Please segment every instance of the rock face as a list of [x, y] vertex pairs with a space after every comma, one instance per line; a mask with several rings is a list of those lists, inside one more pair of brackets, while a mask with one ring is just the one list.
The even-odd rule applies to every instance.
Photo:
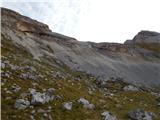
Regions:
[[139, 32], [133, 39], [133, 42], [138, 44], [139, 43], [153, 43], [160, 44], [160, 33], [155, 32], [151, 31], [153, 32], [149, 31], [143, 31]]
[[[118, 77], [123, 78], [124, 81], [134, 84], [150, 87], [160, 87], [160, 56], [159, 45], [160, 37], [159, 33], [147, 31], [143, 31], [138, 34], [134, 39], [129, 42], [125, 44], [111, 43], [103, 43], [81, 42], [74, 39], [74, 38], [59, 34], [51, 31], [48, 26], [44, 24], [29, 18], [21, 15], [13, 11], [4, 8], [0, 11], [2, 12], [2, 31], [1, 29], [2, 35], [2, 40], [5, 35], [5, 38], [10, 39], [12, 43], [24, 49], [33, 56], [33, 58], [42, 61], [50, 62], [48, 63], [53, 66], [57, 65], [61, 65], [58, 63], [64, 64], [74, 70], [78, 71], [82, 71], [92, 75], [98, 78], [101, 82], [108, 80], [113, 77], [118, 78]], [[51, 59], [59, 62], [51, 62], [50, 59]], [[140, 44], [138, 43], [147, 43], [147, 48], [145, 44]], [[27, 75], [22, 77], [28, 77]]]

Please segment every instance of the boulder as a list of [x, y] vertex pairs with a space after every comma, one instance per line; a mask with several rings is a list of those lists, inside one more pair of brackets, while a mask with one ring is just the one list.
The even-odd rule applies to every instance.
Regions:
[[72, 108], [72, 102], [66, 102], [64, 103], [63, 104], [63, 109], [67, 110], [71, 110]]
[[101, 115], [103, 118], [101, 119], [106, 120], [116, 120], [118, 119], [114, 116], [108, 111], [103, 111], [105, 112], [101, 113]]
[[80, 98], [78, 101], [78, 103], [82, 104], [84, 108], [90, 109], [94, 109], [95, 107], [95, 105], [94, 104], [90, 104], [89, 101], [83, 98]]
[[48, 102], [53, 100], [54, 99], [54, 95], [52, 95], [52, 94], [48, 92], [40, 93], [41, 92], [36, 92], [36, 90], [34, 89], [29, 89], [31, 96], [32, 94], [31, 104], [35, 105], [40, 104], [44, 104]]
[[126, 86], [122, 89], [125, 91], [139, 91], [139, 89], [137, 87], [130, 85]]
[[14, 107], [20, 110], [21, 109], [26, 109], [30, 104], [30, 102], [26, 100], [22, 99], [18, 99], [18, 101], [17, 99], [14, 105]]
[[153, 120], [151, 119], [155, 116], [152, 112], [148, 112], [141, 109], [135, 109], [137, 110], [133, 110], [128, 113], [129, 118], [132, 120]]
[[36, 104], [44, 104], [45, 102], [45, 94], [38, 92], [36, 92], [32, 94], [31, 104], [35, 105]]
[[85, 105], [89, 104], [89, 101], [84, 98], [80, 98], [78, 101], [78, 103]]

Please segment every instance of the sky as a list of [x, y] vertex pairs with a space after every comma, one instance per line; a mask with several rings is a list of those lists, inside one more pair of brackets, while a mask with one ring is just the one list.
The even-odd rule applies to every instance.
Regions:
[[113, 42], [122, 43], [126, 40], [131, 39], [141, 30], [147, 30], [160, 32], [160, 1], [158, 0], [1, 0], [0, 5], [2, 6], [16, 11], [23, 15], [27, 16], [42, 22], [48, 25], [53, 32], [57, 32], [65, 35], [73, 37], [80, 41], [84, 41], [103, 42]]

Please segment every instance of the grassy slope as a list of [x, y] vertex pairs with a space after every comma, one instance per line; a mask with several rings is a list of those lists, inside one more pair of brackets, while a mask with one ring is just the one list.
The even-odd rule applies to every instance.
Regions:
[[[120, 91], [115, 93], [115, 96], [111, 98], [109, 97], [105, 97], [98, 89], [92, 94], [88, 94], [88, 87], [92, 84], [94, 84], [87, 76], [79, 72], [72, 71], [65, 66], [61, 69], [56, 68], [49, 65], [32, 59], [31, 55], [21, 48], [14, 46], [10, 41], [6, 39], [2, 35], [2, 60], [8, 60], [11, 64], [15, 65], [24, 66], [28, 65], [36, 67], [37, 72], [31, 74], [41, 74], [45, 77], [35, 83], [39, 84], [36, 87], [37, 90], [42, 91], [43, 87], [47, 89], [52, 87], [56, 89], [55, 95], [63, 95], [62, 99], [58, 99], [44, 105], [36, 106], [34, 108], [36, 110], [40, 108], [46, 109], [50, 106], [52, 106], [52, 110], [51, 115], [56, 120], [97, 120], [102, 119], [100, 115], [104, 110], [108, 110], [114, 114], [120, 120], [126, 120], [128, 119], [127, 115], [128, 111], [137, 108], [142, 108], [154, 112], [157, 116], [157, 120], [160, 118], [160, 107], [158, 107], [154, 96], [148, 93], [144, 92], [126, 92]], [[2, 87], [2, 120], [23, 120], [30, 119], [30, 112], [33, 108], [28, 108], [24, 110], [17, 110], [13, 108], [15, 100], [19, 97], [21, 93], [26, 92], [28, 88], [33, 88], [32, 80], [23, 80], [19, 78], [19, 74], [27, 72], [29, 71], [21, 71], [23, 70], [15, 71], [12, 70], [8, 67], [4, 67], [6, 68], [1, 70], [6, 71], [10, 71], [10, 78], [2, 78], [2, 82], [7, 79], [7, 81]], [[68, 72], [72, 74], [72, 76], [82, 75], [82, 81], [75, 81], [72, 77], [64, 79], [53, 78], [50, 71], [62, 71]], [[75, 101], [81, 97], [83, 97], [87, 99], [97, 107], [93, 110], [88, 110], [84, 108]], [[15, 83], [23, 88], [19, 92], [11, 94], [7, 94], [4, 90], [4, 88], [8, 88]], [[61, 109], [62, 102], [67, 102], [69, 101], [73, 101], [73, 109], [70, 111], [66, 111]], [[41, 119], [42, 114], [38, 113], [34, 115], [36, 119]], [[11, 97], [10, 99], [6, 99], [7, 97]], [[133, 102], [129, 101], [133, 98]], [[114, 86], [110, 88], [114, 89]], [[47, 78], [47, 80], [43, 79]]]
[[154, 43], [148, 43], [150, 44], [146, 43], [141, 43], [143, 44], [138, 44], [139, 46], [145, 49], [152, 50], [150, 51], [160, 52], [160, 44], [156, 43], [158, 44]]

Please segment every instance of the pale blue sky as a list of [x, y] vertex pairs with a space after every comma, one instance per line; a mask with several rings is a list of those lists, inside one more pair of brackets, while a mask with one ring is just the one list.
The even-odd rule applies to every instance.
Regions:
[[9, 0], [13, 2], [10, 2], [7, 0], [2, 0], [1, 6], [9, 8], [14, 10], [24, 15], [45, 23], [49, 25], [49, 26], [52, 31], [61, 33], [75, 38], [81, 41], [107, 42], [117, 42], [121, 43], [128, 39], [132, 39], [136, 33], [142, 30], [150, 30], [160, 32], [160, 18], [159, 13], [160, 9], [159, 4], [159, 0], [36, 0]]

